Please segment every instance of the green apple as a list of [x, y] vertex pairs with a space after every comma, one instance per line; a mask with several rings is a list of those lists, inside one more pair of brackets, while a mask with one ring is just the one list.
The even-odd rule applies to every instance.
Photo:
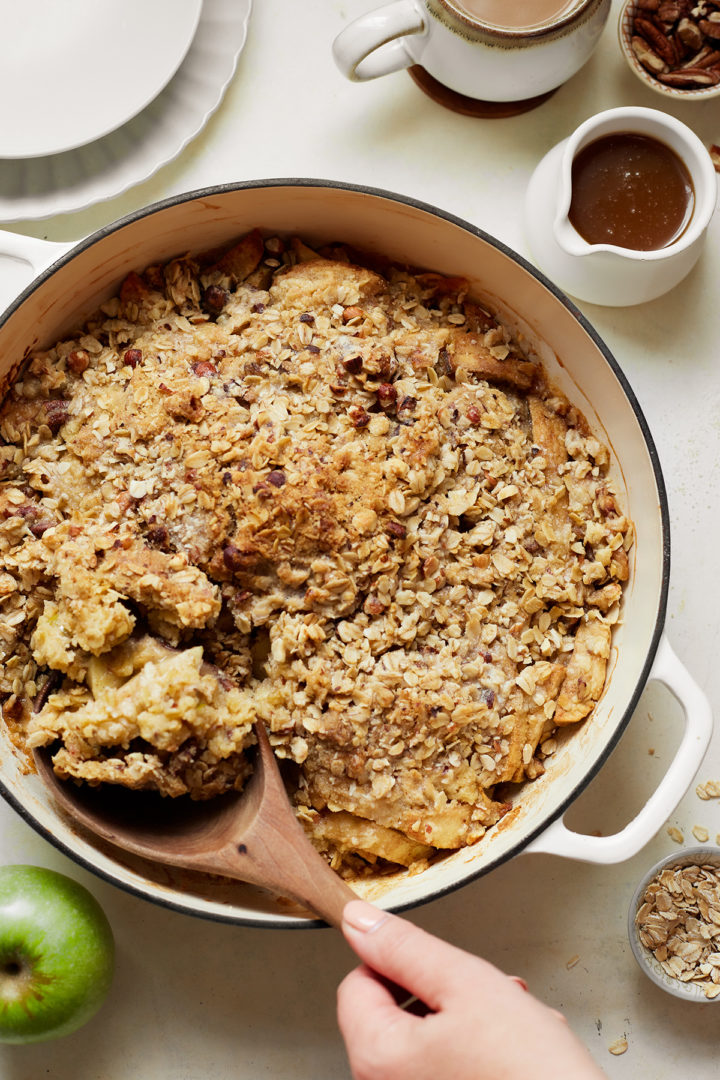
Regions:
[[49, 869], [26, 865], [0, 866], [0, 1043], [30, 1043], [66, 1035], [80, 1027], [92, 1017], [105, 999], [111, 983], [114, 966], [114, 941], [109, 923], [100, 905], [84, 886], [64, 875]]

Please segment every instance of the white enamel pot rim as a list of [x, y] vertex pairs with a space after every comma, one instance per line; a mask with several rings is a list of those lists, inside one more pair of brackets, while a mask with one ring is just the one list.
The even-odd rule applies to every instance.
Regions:
[[[611, 448], [617, 439], [627, 445], [629, 483], [618, 455], [617, 477], [628, 498], [643, 559], [636, 559], [625, 601], [625, 615], [604, 696], [592, 721], [563, 745], [547, 775], [527, 787], [518, 806], [480, 845], [451, 854], [415, 877], [401, 874], [359, 886], [363, 896], [397, 912], [439, 897], [484, 874], [521, 852], [551, 853], [590, 862], [609, 863], [629, 858], [648, 842], [679, 802], [700, 764], [710, 738], [711, 718], [708, 701], [675, 657], [663, 633], [670, 567], [669, 513], [657, 451], [643, 413], [617, 361], [578, 309], [543, 275], [507, 246], [460, 218], [412, 198], [369, 187], [319, 179], [275, 178], [213, 187], [176, 196], [133, 213], [68, 248], [0, 232], [0, 254], [31, 265], [36, 275], [0, 318], [0, 353], [15, 369], [35, 336], [60, 334], [115, 290], [126, 272], [187, 251], [220, 246], [253, 227], [323, 240], [342, 240], [414, 265], [466, 276], [505, 319], [530, 337], [551, 377], [606, 434]], [[0, 730], [0, 792], [33, 828], [80, 864], [119, 887], [180, 912], [243, 925], [278, 928], [322, 925], [244, 885], [189, 882], [157, 864], [140, 864], [82, 834], [57, 812], [37, 777], [25, 776], [4, 732]], [[686, 727], [678, 750], [660, 785], [636, 817], [615, 836], [581, 836], [563, 825], [563, 814], [599, 770], [617, 744], [649, 678], [664, 682], [683, 709]], [[530, 322], [512, 306], [511, 298], [523, 312], [532, 309]], [[596, 414], [592, 396], [603, 398]]]

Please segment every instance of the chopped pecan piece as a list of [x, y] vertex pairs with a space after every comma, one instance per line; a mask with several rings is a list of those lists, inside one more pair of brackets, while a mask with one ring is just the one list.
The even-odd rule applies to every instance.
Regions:
[[358, 374], [362, 371], [363, 365], [363, 360], [361, 355], [355, 355], [354, 356], [344, 359], [341, 363], [342, 368], [349, 374]]
[[361, 406], [353, 405], [348, 410], [348, 414], [355, 428], [362, 428], [368, 425], [370, 417], [366, 410]]
[[83, 349], [71, 351], [68, 355], [66, 361], [68, 369], [74, 374], [78, 376], [82, 375], [89, 365], [90, 359], [88, 352]]
[[43, 403], [46, 416], [46, 422], [53, 435], [57, 435], [60, 430], [68, 418], [68, 401], [61, 399], [52, 399]]
[[192, 369], [198, 377], [208, 377], [217, 374], [217, 369], [213, 363], [209, 361], [197, 361], [192, 364]]
[[229, 543], [223, 548], [223, 561], [226, 568], [232, 573], [245, 569], [247, 565], [247, 557], [236, 545]]
[[123, 363], [133, 369], [137, 367], [143, 360], [143, 354], [141, 349], [132, 348], [125, 351], [123, 355]]
[[377, 392], [378, 402], [383, 409], [391, 409], [395, 404], [397, 400], [397, 391], [393, 385], [388, 383], [381, 383], [378, 388]]
[[202, 305], [205, 311], [211, 315], [216, 316], [223, 310], [228, 299], [228, 294], [225, 289], [217, 285], [211, 285], [203, 291], [202, 300]]

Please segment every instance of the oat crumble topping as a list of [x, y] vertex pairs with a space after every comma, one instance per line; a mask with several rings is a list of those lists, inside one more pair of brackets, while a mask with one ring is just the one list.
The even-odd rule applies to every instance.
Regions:
[[546, 382], [542, 367], [468, 294], [465, 281], [362, 259], [342, 246], [315, 251], [298, 239], [264, 238], [256, 230], [220, 256], [183, 257], [126, 277], [119, 292], [77, 334], [30, 358], [0, 413], [0, 684], [5, 722], [29, 747], [56, 743], [55, 768], [61, 776], [205, 798], [244, 782], [253, 720], [265, 721], [304, 825], [335, 866], [357, 871], [380, 860], [415, 867], [435, 852], [476, 842], [507, 810], [502, 785], [536, 778], [556, 746], [555, 729], [587, 718], [601, 693], [633, 534], [608, 481], [609, 455], [577, 410]]

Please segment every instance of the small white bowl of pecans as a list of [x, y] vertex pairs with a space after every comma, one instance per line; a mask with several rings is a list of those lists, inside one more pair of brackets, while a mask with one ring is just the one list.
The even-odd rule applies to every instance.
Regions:
[[720, 0], [628, 0], [622, 10], [618, 25], [620, 45], [631, 69], [643, 83], [655, 91], [675, 100], [704, 100], [720, 95]]
[[651, 868], [640, 883], [631, 901], [628, 919], [629, 940], [635, 957], [645, 974], [658, 986], [677, 997], [688, 1001], [706, 1004], [720, 1000], [720, 847], [698, 845], [667, 857]]

